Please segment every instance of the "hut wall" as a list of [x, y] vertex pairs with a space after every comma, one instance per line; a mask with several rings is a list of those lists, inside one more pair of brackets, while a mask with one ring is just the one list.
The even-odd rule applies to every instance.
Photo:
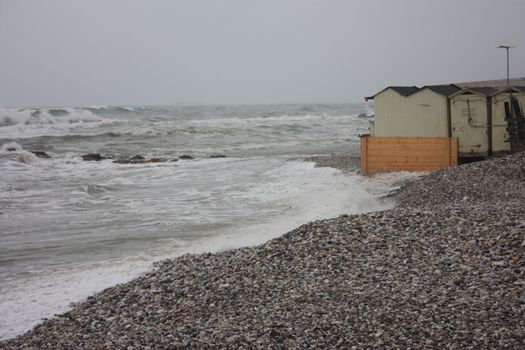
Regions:
[[456, 137], [459, 141], [458, 146], [459, 157], [479, 156], [483, 157], [487, 156], [489, 151], [488, 124], [488, 118], [487, 97], [476, 94], [464, 94], [454, 96], [450, 99], [451, 111], [451, 117], [452, 137]]
[[370, 137], [368, 134], [361, 137], [361, 174], [366, 175], [370, 175], [381, 172], [402, 171], [428, 171], [450, 166], [457, 165], [457, 139], [445, 137]]
[[408, 136], [431, 137], [448, 137], [447, 109], [447, 98], [428, 89], [424, 89], [406, 97], [401, 95], [392, 89], [388, 89], [374, 97], [375, 120], [374, 123], [374, 136]]

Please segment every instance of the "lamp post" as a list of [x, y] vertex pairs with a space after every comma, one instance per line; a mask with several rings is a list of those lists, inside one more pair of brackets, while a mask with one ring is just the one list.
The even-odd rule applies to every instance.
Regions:
[[496, 48], [501, 48], [506, 49], [507, 67], [507, 88], [510, 87], [509, 69], [509, 49], [514, 47], [512, 46], [504, 45], [500, 45]]

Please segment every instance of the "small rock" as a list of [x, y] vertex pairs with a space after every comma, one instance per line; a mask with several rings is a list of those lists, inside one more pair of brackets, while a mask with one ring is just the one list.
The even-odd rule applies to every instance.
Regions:
[[191, 160], [195, 158], [189, 155], [182, 155], [178, 158], [184, 160]]
[[106, 158], [97, 153], [89, 153], [91, 154], [86, 154], [81, 156], [84, 161], [100, 161], [106, 159]]
[[130, 164], [130, 161], [125, 159], [116, 159], [118, 160], [114, 160], [113, 163], [120, 164]]
[[152, 158], [147, 161], [149, 163], [153, 163], [166, 162], [166, 159], [160, 158]]
[[31, 151], [31, 153], [35, 154], [38, 158], [49, 159], [51, 158], [46, 152], [42, 151]]

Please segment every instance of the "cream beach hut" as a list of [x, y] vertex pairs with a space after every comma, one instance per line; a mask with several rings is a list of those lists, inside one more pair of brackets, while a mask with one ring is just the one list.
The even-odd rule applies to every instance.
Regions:
[[511, 147], [507, 121], [506, 119], [505, 104], [509, 104], [511, 96], [516, 99], [521, 107], [525, 105], [525, 86], [510, 86], [491, 95], [492, 133], [492, 153], [495, 154], [507, 153], [511, 151]]
[[420, 88], [413, 86], [401, 87], [403, 86], [395, 86], [386, 88], [375, 95], [366, 99], [374, 99], [374, 108], [375, 112], [374, 121], [373, 136], [384, 137], [384, 136], [405, 137], [409, 136], [420, 137], [448, 137], [450, 134], [450, 125], [449, 121], [450, 115], [448, 97], [461, 89], [451, 83], [450, 85], [431, 85]]
[[491, 152], [492, 136], [490, 132], [491, 124], [491, 114], [492, 110], [490, 105], [491, 95], [498, 91], [490, 87], [473, 87], [463, 89], [450, 96], [451, 136], [458, 139], [458, 157], [487, 157]]

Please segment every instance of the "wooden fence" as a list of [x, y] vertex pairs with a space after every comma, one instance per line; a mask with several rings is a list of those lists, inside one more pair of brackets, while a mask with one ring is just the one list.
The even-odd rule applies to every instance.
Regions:
[[362, 135], [360, 156], [361, 160], [361, 174], [366, 175], [371, 175], [380, 172], [405, 171], [429, 171], [450, 166], [457, 165], [457, 153], [458, 143], [457, 138], [439, 137], [373, 137], [369, 135]]

